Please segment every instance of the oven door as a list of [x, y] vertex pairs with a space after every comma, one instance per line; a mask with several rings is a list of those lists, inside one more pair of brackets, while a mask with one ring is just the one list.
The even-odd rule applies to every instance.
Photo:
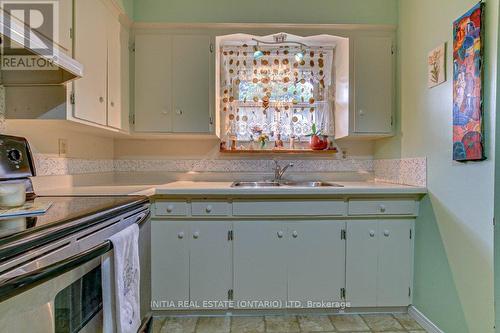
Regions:
[[19, 259], [23, 264], [14, 265], [19, 261], [11, 260], [9, 268], [0, 275], [0, 304], [0, 332], [61, 333], [92, 332], [103, 332], [103, 293], [101, 259], [113, 249], [112, 243], [108, 240], [110, 236], [135, 223], [143, 226], [149, 219], [149, 206], [131, 213], [120, 216], [54, 243], [25, 254], [29, 260]]
[[0, 303], [0, 332], [36, 332], [42, 333], [53, 332], [58, 333], [89, 332], [102, 332], [102, 319], [101, 259], [98, 257], [72, 270], [47, 281], [18, 295]]

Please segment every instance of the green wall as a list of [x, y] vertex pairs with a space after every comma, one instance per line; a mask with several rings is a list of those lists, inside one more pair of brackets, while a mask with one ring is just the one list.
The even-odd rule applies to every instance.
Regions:
[[134, 8], [134, 19], [138, 21], [159, 22], [168, 22], [225, 23], [230, 22], [243, 23], [259, 23], [263, 22], [276, 23], [355, 23], [378, 24], [397, 24], [397, 0], [251, 0], [240, 1], [232, 0], [136, 0]]
[[[452, 162], [452, 22], [476, 4], [477, 0], [401, 0], [399, 11], [399, 122], [400, 134], [395, 138], [382, 141], [376, 144], [376, 156], [382, 158], [413, 157], [424, 156], [428, 157], [428, 188], [430, 195], [422, 202], [420, 215], [416, 222], [414, 305], [446, 332], [494, 332], [493, 224], [495, 156], [494, 151], [497, 66], [498, 18], [499, 0], [487, 0], [486, 19], [485, 102], [487, 153], [489, 159], [483, 162], [463, 164]], [[432, 89], [427, 89], [427, 53], [442, 42], [447, 42], [447, 82]]]
[[130, 18], [133, 18], [134, 14], [133, 9], [134, 11], [134, 0], [117, 0], [117, 2], [125, 11]]

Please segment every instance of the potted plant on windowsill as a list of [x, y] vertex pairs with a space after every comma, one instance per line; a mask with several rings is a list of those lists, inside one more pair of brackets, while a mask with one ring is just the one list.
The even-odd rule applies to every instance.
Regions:
[[313, 150], [326, 150], [328, 147], [328, 137], [327, 135], [323, 135], [319, 129], [318, 131], [316, 124], [314, 123], [313, 122], [312, 127], [311, 133], [312, 134], [306, 135], [310, 137], [310, 148]]

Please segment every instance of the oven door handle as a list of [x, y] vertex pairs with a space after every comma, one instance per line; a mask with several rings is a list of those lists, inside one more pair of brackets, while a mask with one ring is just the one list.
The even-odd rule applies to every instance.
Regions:
[[[109, 252], [114, 247], [111, 241], [107, 240], [107, 241], [73, 256], [67, 258], [58, 262], [6, 280], [0, 283], [0, 302], [4, 301], [49, 280], [72, 270], [88, 262]], [[140, 227], [148, 220], [150, 213], [141, 216], [135, 223]]]

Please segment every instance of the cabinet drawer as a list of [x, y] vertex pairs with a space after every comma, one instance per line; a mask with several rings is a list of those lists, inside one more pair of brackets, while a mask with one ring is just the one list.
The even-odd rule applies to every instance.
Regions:
[[417, 207], [417, 201], [409, 199], [404, 200], [350, 200], [349, 203], [348, 214], [357, 216], [362, 215], [416, 215]]
[[192, 204], [192, 216], [225, 216], [230, 215], [231, 207], [229, 203], [225, 202], [198, 201], [194, 201]]
[[162, 202], [160, 201], [155, 204], [155, 214], [159, 216], [184, 216], [189, 214], [189, 207], [187, 203], [182, 201]]
[[289, 200], [267, 200], [265, 201], [235, 201], [233, 204], [233, 215], [238, 216], [341, 216], [345, 215], [346, 209], [346, 202], [339, 200], [303, 200], [299, 201]]

